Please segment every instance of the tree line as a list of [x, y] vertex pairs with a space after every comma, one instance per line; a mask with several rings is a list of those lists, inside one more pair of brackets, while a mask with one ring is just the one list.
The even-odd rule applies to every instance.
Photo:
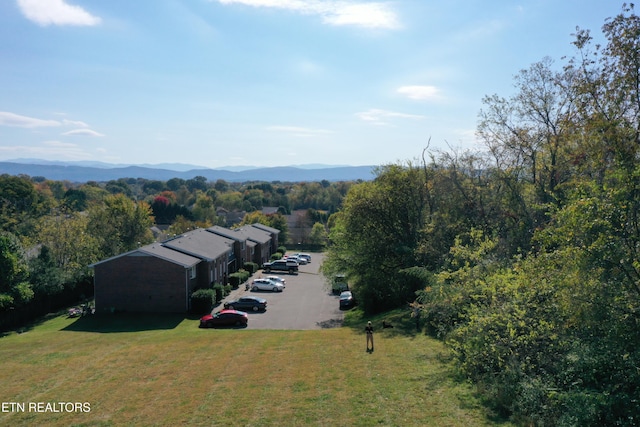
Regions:
[[589, 31], [578, 28], [574, 36], [575, 58], [563, 58], [560, 66], [547, 57], [516, 74], [513, 96], [493, 95], [484, 98], [477, 133], [485, 148], [477, 151], [425, 149], [419, 159], [379, 167], [375, 180], [354, 185], [345, 198], [341, 210], [330, 217], [330, 244], [324, 268], [326, 274], [346, 273], [363, 309], [369, 315], [404, 306], [419, 314], [427, 332], [447, 342], [461, 372], [474, 382], [496, 410], [521, 425], [590, 426], [640, 424], [640, 175], [640, 21], [632, 5], [623, 5], [621, 14], [606, 20], [602, 28], [606, 44], [595, 44]]

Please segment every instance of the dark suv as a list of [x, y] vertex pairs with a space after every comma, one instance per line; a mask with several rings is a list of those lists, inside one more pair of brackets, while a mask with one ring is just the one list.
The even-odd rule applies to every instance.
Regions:
[[265, 263], [263, 266], [264, 273], [268, 273], [272, 271], [288, 271], [290, 275], [298, 272], [299, 266], [297, 262], [290, 260], [277, 260]]

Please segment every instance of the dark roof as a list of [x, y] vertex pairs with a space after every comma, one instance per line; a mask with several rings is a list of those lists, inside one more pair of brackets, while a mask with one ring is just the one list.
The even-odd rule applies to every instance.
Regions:
[[270, 227], [260, 223], [255, 223], [250, 225], [252, 226], [266, 232], [276, 235], [280, 233], [280, 230]]
[[249, 240], [262, 244], [268, 244], [271, 240], [271, 234], [265, 231], [255, 227], [249, 226], [245, 226], [235, 230], [245, 236]]
[[153, 256], [184, 267], [189, 268], [201, 262], [200, 258], [195, 257], [165, 247], [159, 243], [154, 243], [139, 248], [89, 265], [91, 268], [97, 265], [114, 260], [118, 258], [129, 256]]
[[232, 240], [210, 232], [204, 229], [196, 229], [180, 236], [162, 243], [163, 246], [200, 258], [205, 259], [210, 261], [219, 258], [227, 253], [231, 252], [233, 242]]
[[279, 230], [260, 224], [253, 224], [239, 229], [230, 229], [218, 226], [210, 227], [206, 229], [196, 229], [161, 243], [154, 243], [89, 265], [90, 268], [102, 263], [124, 256], [135, 256], [150, 255], [187, 267], [192, 267], [202, 260], [214, 260], [232, 251], [233, 241], [245, 241], [251, 248], [257, 244], [266, 244], [270, 242], [272, 234], [278, 234]]
[[212, 233], [231, 239], [242, 242], [247, 240], [247, 237], [243, 234], [236, 231], [238, 230], [233, 230], [216, 225], [205, 229]]
[[191, 267], [195, 265], [202, 260], [199, 258], [188, 255], [163, 246], [159, 243], [155, 243], [150, 245], [140, 248], [141, 251], [158, 257], [166, 260], [172, 262], [183, 265], [186, 267]]

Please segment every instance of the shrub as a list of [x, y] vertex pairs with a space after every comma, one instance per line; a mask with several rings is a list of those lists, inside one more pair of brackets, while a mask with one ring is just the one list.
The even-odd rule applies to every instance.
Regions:
[[229, 275], [229, 282], [232, 287], [232, 288], [236, 289], [250, 277], [250, 273], [247, 271], [243, 269], [242, 269], [237, 272]]
[[245, 262], [243, 266], [243, 269], [247, 270], [251, 275], [255, 273], [258, 269], [259, 267], [257, 263], [251, 262]]
[[191, 294], [191, 308], [194, 313], [205, 313], [211, 311], [216, 301], [216, 292], [212, 289], [200, 289]]
[[213, 286], [213, 290], [215, 293], [215, 302], [217, 303], [221, 301], [228, 293], [223, 285], [219, 283], [215, 283]]
[[279, 252], [276, 252], [270, 256], [270, 260], [272, 261], [281, 259], [283, 255]]
[[280, 253], [280, 256], [282, 256], [286, 253], [286, 249], [287, 250], [285, 246], [279, 246], [276, 251], [276, 253]]

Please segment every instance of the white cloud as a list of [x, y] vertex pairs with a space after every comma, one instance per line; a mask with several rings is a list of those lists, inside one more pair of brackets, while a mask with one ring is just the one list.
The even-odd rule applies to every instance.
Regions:
[[255, 7], [269, 7], [289, 10], [304, 14], [320, 16], [325, 23], [332, 25], [352, 25], [370, 28], [376, 28], [395, 29], [400, 27], [399, 19], [387, 3], [338, 0], [216, 0], [222, 4], [240, 4]]
[[0, 112], [0, 125], [7, 126], [29, 128], [46, 127], [50, 127], [61, 126], [61, 122], [54, 120], [45, 120], [33, 118], [31, 117], [23, 116], [8, 112]]
[[103, 137], [104, 135], [90, 129], [76, 129], [64, 133], [61, 135], [70, 136], [88, 136], [99, 137]]
[[92, 15], [80, 7], [68, 4], [63, 0], [17, 0], [18, 6], [26, 18], [42, 26], [55, 25], [62, 25], [89, 26], [97, 25], [101, 22], [100, 18]]
[[75, 148], [79, 147], [76, 144], [63, 142], [59, 141], [44, 141], [43, 144], [45, 146], [56, 149], [66, 149]]
[[90, 126], [84, 122], [80, 121], [69, 120], [67, 119], [63, 119], [62, 122], [64, 125], [73, 126], [84, 128], [86, 128]]
[[105, 136], [97, 132], [87, 129], [89, 125], [82, 121], [63, 119], [62, 121], [56, 120], [46, 120], [20, 115], [13, 113], [0, 111], [0, 126], [4, 126], [28, 128], [55, 127], [64, 126], [83, 128], [66, 132], [62, 135], [80, 135]]
[[324, 134], [331, 134], [332, 132], [328, 130], [320, 129], [315, 129], [302, 127], [288, 126], [269, 126], [266, 130], [272, 131], [283, 132], [291, 134], [295, 136], [305, 137], [309, 137]]
[[438, 97], [439, 91], [435, 86], [425, 86], [413, 85], [411, 86], [403, 86], [397, 89], [397, 92], [401, 94], [406, 96], [411, 99], [418, 100], [434, 99]]
[[370, 109], [370, 110], [363, 112], [356, 113], [356, 116], [362, 120], [376, 125], [389, 125], [386, 119], [394, 118], [398, 118], [416, 120], [420, 120], [426, 118], [421, 115], [416, 115], [391, 111], [378, 109]]
[[328, 23], [334, 25], [353, 25], [374, 28], [385, 28], [392, 29], [399, 28], [400, 25], [395, 15], [386, 4], [380, 3], [359, 3], [355, 4], [343, 4], [330, 13], [323, 16], [323, 20]]
[[92, 158], [91, 155], [75, 144], [64, 143], [59, 141], [47, 141], [37, 146], [0, 146], [0, 154], [4, 157], [28, 157], [55, 158], [67, 160], [79, 160]]

